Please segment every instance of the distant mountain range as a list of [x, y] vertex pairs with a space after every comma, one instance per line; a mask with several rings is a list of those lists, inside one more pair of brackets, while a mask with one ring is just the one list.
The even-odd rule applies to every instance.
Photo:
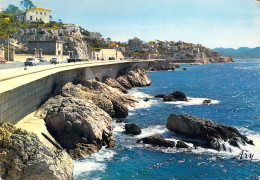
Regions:
[[243, 47], [238, 48], [240, 49], [226, 48], [216, 48], [211, 50], [216, 51], [220, 51], [223, 56], [230, 56], [234, 58], [260, 58], [260, 47], [253, 48]]

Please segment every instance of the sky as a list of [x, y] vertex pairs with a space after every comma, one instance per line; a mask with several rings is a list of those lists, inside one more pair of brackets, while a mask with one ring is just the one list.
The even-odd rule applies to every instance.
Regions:
[[[253, 47], [260, 47], [260, 8], [254, 0], [31, 0], [36, 6], [52, 10], [51, 14], [54, 20], [60, 19], [65, 23], [71, 23], [76, 24], [92, 32], [100, 32], [104, 38], [110, 37], [112, 40], [117, 41], [125, 42], [132, 38], [137, 37], [146, 42], [158, 39], [163, 41], [168, 40], [178, 41], [180, 40], [197, 44], [199, 43], [211, 48], [222, 47], [226, 48]], [[19, 6], [20, 0], [0, 0], [0, 8], [6, 8], [10, 3]]]

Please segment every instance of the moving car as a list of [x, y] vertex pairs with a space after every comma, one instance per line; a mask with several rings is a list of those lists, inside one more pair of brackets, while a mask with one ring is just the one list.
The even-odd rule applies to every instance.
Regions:
[[35, 58], [27, 58], [25, 62], [24, 63], [25, 66], [32, 66], [39, 65], [39, 60], [38, 60]]
[[49, 61], [53, 64], [57, 64], [62, 62], [62, 60], [58, 58], [53, 58]]
[[3, 64], [7, 62], [7, 60], [1, 57], [0, 58], [0, 63], [4, 63]]
[[68, 61], [68, 63], [73, 62], [81, 62], [81, 59], [75, 58], [70, 58], [66, 61]]
[[38, 61], [43, 62], [47, 62], [47, 60], [43, 57], [42, 57], [38, 59], [40, 60]]

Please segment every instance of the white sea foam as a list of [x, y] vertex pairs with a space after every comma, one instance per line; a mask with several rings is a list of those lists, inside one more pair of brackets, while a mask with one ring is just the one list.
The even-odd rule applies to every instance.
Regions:
[[116, 133], [125, 131], [125, 127], [124, 129], [125, 123], [116, 123], [114, 120], [113, 122], [113, 133]]
[[148, 98], [152, 98], [152, 96], [148, 94], [141, 92], [136, 89], [135, 90], [131, 90], [129, 93], [130, 96], [133, 96], [139, 99]]
[[136, 138], [141, 139], [139, 138], [143, 138], [149, 136], [155, 135], [159, 135], [169, 132], [167, 128], [165, 126], [159, 125], [155, 125], [157, 126], [150, 126], [146, 128], [142, 129], [142, 133], [141, 134], [136, 136]]
[[76, 180], [78, 175], [83, 173], [86, 174], [90, 173], [92, 171], [105, 171], [106, 167], [106, 165], [105, 163], [113, 158], [116, 153], [116, 152], [111, 149], [106, 149], [108, 148], [103, 147], [99, 152], [84, 158], [80, 160], [74, 161], [74, 172], [73, 170], [74, 177]]
[[[171, 102], [167, 102], [165, 103], [177, 105], [177, 107], [181, 108], [183, 106], [199, 105], [203, 105], [203, 101], [208, 99], [209, 98], [197, 98], [187, 97], [188, 99], [188, 101], [181, 101]], [[210, 100], [211, 100], [211, 103], [207, 104], [209, 105], [213, 104], [217, 104], [221, 101], [215, 100], [209, 99]]]
[[[142, 92], [139, 92], [138, 89], [134, 89], [129, 92], [129, 95], [136, 97], [139, 101], [139, 102], [134, 104], [137, 106], [133, 107], [130, 107], [127, 109], [132, 110], [133, 110], [137, 108], [139, 109], [144, 108], [148, 108], [154, 104], [158, 103], [160, 101], [156, 99], [151, 99], [154, 97], [150, 95]], [[150, 101], [144, 101], [147, 97], [149, 100]]]
[[148, 108], [153, 105], [158, 103], [160, 101], [152, 99], [151, 99], [148, 101], [140, 100], [139, 98], [139, 102], [134, 104], [137, 105], [133, 108], [134, 107], [129, 107], [129, 110], [134, 110], [136, 108], [140, 109], [143, 108]]

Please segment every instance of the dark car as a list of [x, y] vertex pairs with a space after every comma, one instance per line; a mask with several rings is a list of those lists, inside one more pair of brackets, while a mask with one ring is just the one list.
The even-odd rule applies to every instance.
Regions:
[[75, 58], [71, 58], [67, 60], [69, 62], [67, 63], [74, 62], [81, 62], [81, 59]]

